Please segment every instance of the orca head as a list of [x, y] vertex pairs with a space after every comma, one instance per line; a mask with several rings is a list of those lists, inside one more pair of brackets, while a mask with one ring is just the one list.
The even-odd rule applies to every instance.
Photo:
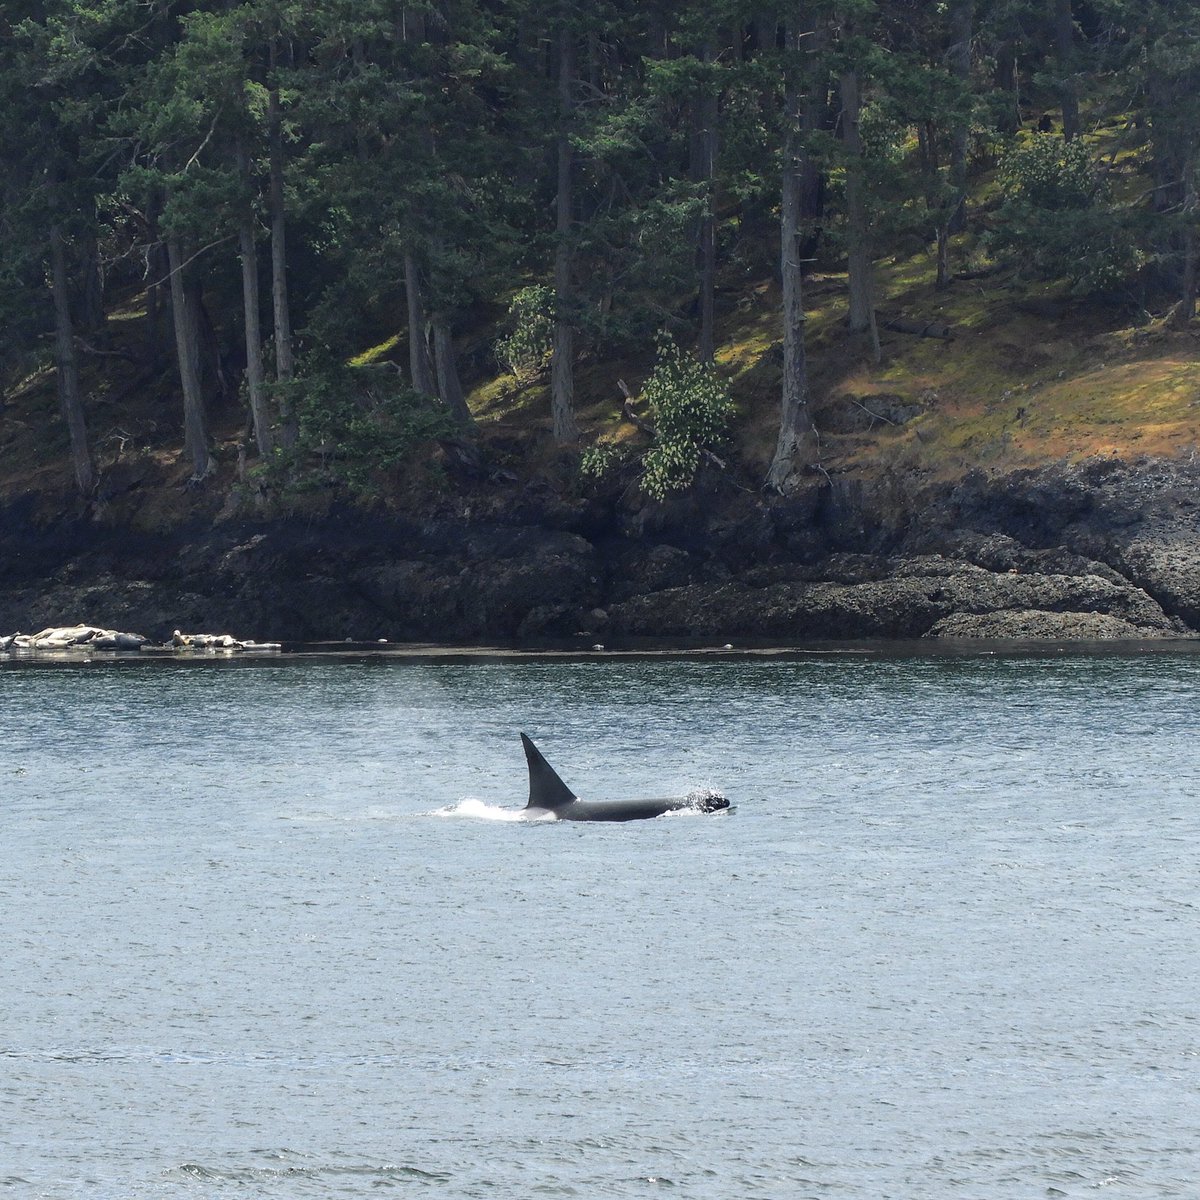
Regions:
[[692, 793], [686, 798], [689, 806], [693, 807], [706, 814], [725, 810], [731, 807], [730, 801], [721, 792], [711, 789], [705, 789], [700, 791]]
[[550, 766], [529, 737], [522, 731], [521, 738], [527, 760], [529, 779], [529, 799], [526, 807], [554, 811], [579, 799]]

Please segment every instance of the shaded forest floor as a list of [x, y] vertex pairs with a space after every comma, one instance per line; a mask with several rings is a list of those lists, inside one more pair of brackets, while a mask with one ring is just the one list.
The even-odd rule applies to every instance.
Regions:
[[[1110, 302], [1074, 297], [1051, 285], [1028, 285], [987, 264], [938, 291], [931, 254], [879, 264], [881, 360], [874, 363], [869, 343], [844, 332], [845, 275], [816, 272], [806, 282], [812, 413], [820, 435], [820, 470], [832, 475], [951, 480], [976, 467], [992, 473], [1098, 457], [1125, 459], [1191, 457], [1200, 443], [1200, 331], [1171, 329], [1164, 321], [1136, 311], [1128, 297]], [[210, 413], [218, 473], [201, 487], [188, 487], [188, 468], [180, 459], [182, 408], [172, 361], [144, 361], [144, 317], [136, 299], [109, 317], [103, 340], [83, 353], [85, 404], [109, 519], [149, 528], [244, 512], [249, 489], [239, 487], [239, 449], [248, 439], [243, 404], [230, 399]], [[386, 507], [411, 511], [448, 492], [521, 489], [535, 478], [561, 488], [588, 487], [551, 443], [547, 379], [518, 380], [494, 366], [487, 329], [476, 331], [469, 396], [489, 472], [472, 480], [418, 468], [378, 481]], [[717, 361], [738, 405], [727, 456], [740, 484], [753, 490], [761, 482], [775, 442], [781, 360], [778, 287], [773, 281], [725, 279], [720, 292]], [[66, 428], [57, 415], [53, 370], [49, 365], [8, 393], [0, 411], [0, 501], [34, 493], [44, 517], [74, 508]], [[642, 438], [621, 415], [620, 379], [636, 392], [652, 366], [652, 358], [602, 359], [584, 352], [577, 367], [576, 392], [585, 443]], [[889, 331], [885, 324], [896, 317], [912, 325], [949, 326], [949, 339]], [[404, 343], [394, 337], [363, 359], [404, 358]], [[963, 262], [969, 247], [954, 247]], [[262, 489], [254, 497], [262, 516]]]

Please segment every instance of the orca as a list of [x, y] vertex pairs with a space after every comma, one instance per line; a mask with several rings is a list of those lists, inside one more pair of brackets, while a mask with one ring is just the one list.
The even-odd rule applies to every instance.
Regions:
[[729, 809], [730, 802], [719, 793], [707, 792], [685, 797], [604, 801], [586, 801], [579, 798], [559, 777], [527, 735], [521, 732], [529, 772], [529, 801], [524, 811], [534, 817], [550, 812], [557, 820], [622, 822], [657, 817], [671, 811], [690, 810], [710, 813]]

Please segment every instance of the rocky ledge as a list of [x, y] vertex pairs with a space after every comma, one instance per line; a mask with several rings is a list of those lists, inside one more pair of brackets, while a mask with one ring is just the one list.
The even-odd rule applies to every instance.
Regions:
[[623, 638], [806, 641], [822, 639], [901, 638], [1139, 639], [1192, 637], [1200, 627], [1200, 471], [1190, 462], [1104, 460], [998, 475], [977, 472], [947, 484], [911, 478], [870, 481], [814, 476], [805, 490], [785, 500], [735, 490], [719, 476], [666, 505], [632, 504], [628, 491], [586, 498], [544, 489], [445, 499], [424, 515], [330, 514], [318, 520], [213, 521], [151, 534], [87, 516], [40, 523], [18, 504], [0, 516], [0, 628], [38, 628], [93, 614], [166, 641], [175, 625], [235, 627], [263, 640], [520, 641], [578, 638], [610, 644]]
[[1084, 574], [995, 572], [974, 564], [933, 556], [887, 559], [853, 556], [823, 565], [822, 574], [846, 573], [839, 578], [816, 581], [801, 579], [756, 584], [755, 574], [713, 587], [694, 585], [640, 595], [613, 608], [609, 621], [617, 633], [638, 635], [755, 636], [776, 639], [829, 639], [946, 637], [1136, 639], [1189, 636], [1187, 626], [1172, 618], [1143, 589], [1090, 572]]

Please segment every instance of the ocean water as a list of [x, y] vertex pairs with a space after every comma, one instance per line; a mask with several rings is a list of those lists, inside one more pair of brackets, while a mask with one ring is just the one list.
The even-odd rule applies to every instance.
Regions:
[[[0, 1195], [51, 1198], [440, 1196], [495, 1197], [871, 1198], [1193, 1197], [1200, 1193], [1200, 656], [1172, 653], [919, 655], [851, 652], [734, 659], [287, 659], [3, 664], [0, 673]], [[590, 799], [720, 788], [736, 811], [612, 825], [519, 821], [527, 782], [517, 731], [526, 730], [570, 785]]]

